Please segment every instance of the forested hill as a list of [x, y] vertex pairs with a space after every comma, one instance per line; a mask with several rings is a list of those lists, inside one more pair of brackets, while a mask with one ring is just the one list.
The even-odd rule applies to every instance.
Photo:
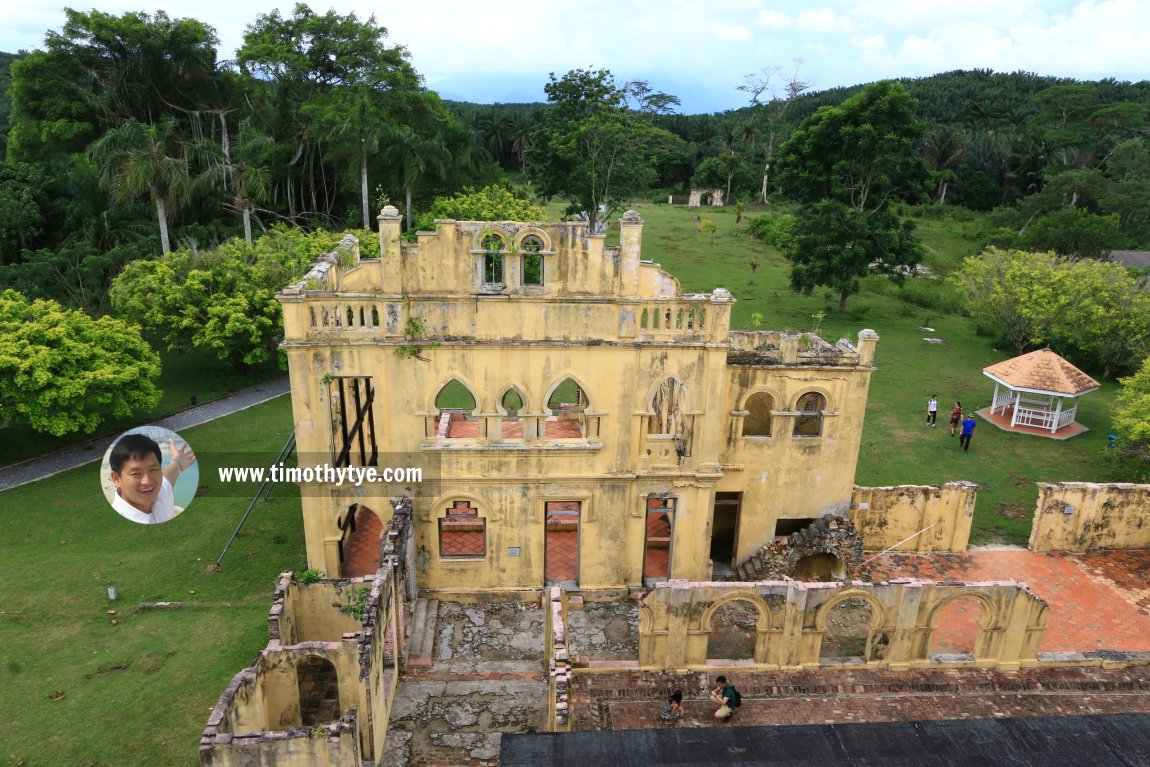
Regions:
[[[1111, 79], [1099, 81], [1082, 81], [1040, 75], [1028, 72], [1000, 73], [985, 69], [973, 70], [957, 70], [921, 78], [901, 78], [897, 80], [917, 99], [919, 116], [927, 121], [967, 129], [1003, 129], [1025, 125], [1040, 114], [1043, 106], [1042, 93], [1054, 89], [1078, 93], [1083, 103], [1114, 104], [1123, 102], [1150, 105], [1150, 81], [1122, 82]], [[792, 107], [791, 121], [800, 121], [821, 106], [836, 106], [862, 89], [864, 84], [804, 93], [798, 97]]]

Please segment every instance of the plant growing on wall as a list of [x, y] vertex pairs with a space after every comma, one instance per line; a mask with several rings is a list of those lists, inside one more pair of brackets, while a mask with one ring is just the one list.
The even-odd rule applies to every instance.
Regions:
[[405, 324], [404, 337], [410, 342], [396, 347], [395, 354], [400, 357], [410, 357], [425, 361], [431, 361], [422, 355], [425, 348], [434, 348], [439, 346], [439, 342], [422, 343], [418, 341], [428, 334], [426, 322], [422, 315], [412, 314], [408, 306], [408, 318]]
[[352, 594], [347, 594], [345, 603], [340, 609], [344, 612], [354, 617], [358, 620], [362, 621], [364, 612], [368, 598], [370, 595], [370, 589], [366, 587], [361, 587]]

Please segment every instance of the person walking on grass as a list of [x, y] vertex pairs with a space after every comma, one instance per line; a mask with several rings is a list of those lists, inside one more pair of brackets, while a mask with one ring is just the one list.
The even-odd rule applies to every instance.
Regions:
[[958, 426], [963, 417], [963, 410], [960, 401], [956, 401], [950, 416], [950, 428], [951, 436], [955, 435]]
[[932, 394], [928, 402], [927, 423], [932, 429], [936, 427], [938, 404], [937, 394]]
[[961, 433], [959, 439], [959, 443], [962, 448], [964, 453], [968, 453], [970, 444], [976, 425], [976, 421], [973, 413], [968, 413], [962, 423]]

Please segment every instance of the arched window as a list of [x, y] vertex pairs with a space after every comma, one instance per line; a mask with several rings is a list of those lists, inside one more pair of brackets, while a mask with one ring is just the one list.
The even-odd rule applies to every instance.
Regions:
[[523, 253], [523, 284], [539, 286], [544, 284], [543, 259], [541, 252], [544, 248], [544, 244], [541, 238], [535, 235], [528, 235], [521, 241], [521, 249]]
[[812, 437], [821, 436], [823, 421], [823, 412], [826, 406], [826, 398], [818, 392], [808, 392], [799, 397], [797, 408], [798, 414], [795, 419], [793, 436]]
[[742, 433], [745, 437], [751, 436], [766, 437], [771, 436], [772, 417], [771, 412], [774, 408], [773, 396], [764, 392], [757, 392], [748, 397], [744, 409], [749, 413], [744, 417]]
[[545, 435], [549, 438], [580, 438], [586, 436], [584, 414], [588, 407], [588, 399], [580, 386], [572, 378], [568, 377], [559, 383], [552, 391], [547, 401], [547, 407], [551, 414], [547, 419], [545, 425]]
[[439, 413], [436, 434], [440, 438], [475, 438], [480, 436], [479, 423], [472, 418], [472, 414], [477, 407], [475, 398], [467, 387], [457, 379], [453, 378], [442, 387], [435, 399], [435, 406]]
[[492, 233], [485, 236], [482, 242], [482, 247], [486, 252], [484, 258], [484, 275], [483, 280], [485, 284], [503, 284], [504, 280], [503, 271], [503, 262], [505, 247], [505, 242], [500, 235]]
[[519, 393], [514, 388], [506, 390], [501, 400], [500, 404], [508, 419], [517, 419], [523, 407], [523, 399]]

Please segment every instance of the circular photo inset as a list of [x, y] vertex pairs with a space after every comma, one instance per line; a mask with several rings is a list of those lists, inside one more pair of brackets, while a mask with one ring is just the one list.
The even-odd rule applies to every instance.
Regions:
[[142, 426], [130, 430], [119, 436], [104, 454], [100, 473], [102, 490], [107, 501], [118, 514], [138, 524], [157, 524], [169, 521], [183, 512], [193, 499], [199, 483], [199, 467], [194, 453], [186, 441], [175, 432], [159, 426]]

